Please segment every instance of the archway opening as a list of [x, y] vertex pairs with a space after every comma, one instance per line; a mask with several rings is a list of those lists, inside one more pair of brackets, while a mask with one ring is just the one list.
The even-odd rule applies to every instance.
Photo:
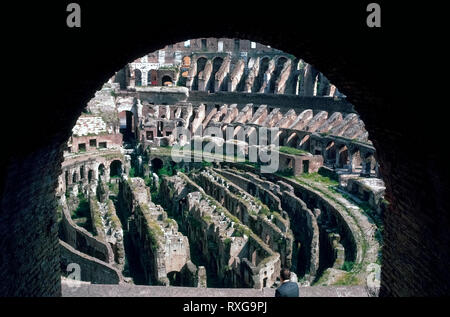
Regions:
[[103, 163], [101, 163], [98, 168], [98, 175], [100, 176], [104, 176], [105, 174], [105, 167]]
[[209, 86], [208, 90], [211, 92], [215, 92], [215, 77], [223, 62], [223, 58], [221, 57], [217, 57], [213, 59], [213, 67], [210, 79]]
[[135, 83], [136, 86], [142, 86], [142, 73], [139, 69], [135, 69], [134, 71]]
[[207, 61], [208, 60], [204, 57], [201, 57], [196, 60], [197, 67], [196, 65], [197, 71], [193, 81], [192, 90], [197, 90], [199, 89], [198, 80], [198, 74], [203, 71], [204, 71]]
[[113, 178], [120, 177], [122, 173], [122, 162], [119, 160], [115, 160], [111, 162], [110, 167], [110, 177]]
[[122, 133], [123, 137], [123, 141], [129, 143], [135, 140], [135, 120], [134, 115], [132, 111], [131, 111], [126, 110], [119, 113], [120, 127], [120, 133]]
[[158, 174], [158, 172], [163, 166], [164, 165], [162, 160], [158, 158], [155, 158], [151, 160], [152, 171], [157, 174]]
[[163, 86], [171, 86], [173, 85], [173, 81], [171, 77], [167, 75], [166, 75], [162, 77], [161, 81]]

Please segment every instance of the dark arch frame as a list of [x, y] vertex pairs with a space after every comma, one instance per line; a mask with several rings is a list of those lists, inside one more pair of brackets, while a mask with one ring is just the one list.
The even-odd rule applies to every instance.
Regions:
[[[390, 205], [385, 221], [381, 295], [447, 295], [450, 291], [450, 250], [449, 181], [444, 175], [450, 175], [450, 169], [446, 162], [445, 149], [436, 137], [446, 126], [444, 116], [436, 118], [431, 129], [417, 135], [415, 128], [423, 123], [423, 112], [411, 107], [416, 99], [416, 94], [401, 93], [409, 91], [408, 81], [400, 82], [393, 76], [386, 76], [386, 69], [393, 70], [404, 78], [415, 75], [410, 65], [415, 63], [419, 50], [427, 48], [429, 40], [414, 31], [415, 25], [410, 23], [412, 6], [397, 8], [383, 1], [383, 10], [390, 10], [384, 23], [390, 27], [392, 39], [380, 30], [365, 28], [364, 23], [366, 18], [365, 3], [356, 4], [352, 3], [302, 4], [302, 10], [307, 13], [299, 20], [297, 12], [285, 12], [274, 23], [261, 24], [251, 5], [244, 5], [238, 13], [232, 5], [217, 14], [224, 17], [235, 16], [234, 23], [226, 26], [216, 22], [218, 15], [204, 15], [200, 11], [190, 18], [189, 25], [174, 22], [168, 25], [164, 33], [144, 38], [135, 30], [140, 27], [144, 28], [146, 10], [133, 11], [133, 15], [121, 14], [121, 23], [117, 23], [118, 7], [98, 2], [83, 4], [83, 10], [89, 10], [82, 31], [67, 28], [60, 14], [65, 11], [64, 2], [57, 6], [42, 2], [28, 5], [29, 12], [23, 12], [24, 21], [31, 22], [27, 35], [31, 38], [40, 38], [40, 45], [47, 49], [34, 52], [35, 71], [42, 74], [42, 84], [53, 82], [52, 91], [35, 87], [36, 102], [47, 106], [29, 110], [26, 116], [21, 116], [22, 106], [11, 110], [14, 116], [23, 118], [22, 125], [33, 131], [33, 138], [29, 140], [24, 131], [16, 134], [17, 140], [26, 138], [29, 142], [24, 146], [15, 140], [8, 140], [2, 166], [1, 203], [6, 216], [0, 214], [0, 231], [9, 250], [16, 250], [23, 241], [29, 241], [27, 257], [4, 252], [0, 276], [2, 283], [0, 293], [12, 296], [30, 295], [45, 296], [60, 294], [57, 252], [57, 227], [52, 221], [55, 211], [50, 205], [40, 204], [41, 200], [20, 193], [33, 191], [48, 201], [54, 200], [53, 193], [57, 183], [64, 144], [84, 106], [113, 74], [128, 62], [168, 44], [191, 38], [210, 37], [242, 38], [272, 46], [302, 58], [319, 70], [345, 94], [360, 114], [373, 141], [386, 185], [386, 195]], [[64, 80], [55, 81], [47, 65], [68, 64]], [[31, 264], [39, 257], [39, 246], [45, 243], [49, 248], [46, 267]], [[25, 60], [29, 51], [27, 39], [17, 45], [14, 60]], [[418, 158], [414, 144], [428, 142], [427, 154]], [[59, 27], [62, 34], [56, 43], [52, 37], [43, 38], [42, 34], [52, 32]], [[128, 34], [127, 43], [117, 50], [117, 37], [124, 34]], [[12, 229], [14, 224], [29, 228], [18, 235]], [[403, 121], [405, 109], [409, 109], [407, 126]], [[435, 83], [425, 83], [421, 90], [426, 91]], [[152, 2], [149, 10], [155, 10], [158, 5]], [[29, 219], [33, 219], [33, 226], [27, 226]], [[38, 232], [48, 232], [33, 239]], [[42, 287], [33, 288], [30, 281]], [[429, 62], [437, 65], [435, 57]], [[173, 21], [184, 21], [181, 16]], [[410, 25], [405, 32], [404, 25]], [[318, 15], [321, 23], [317, 26]]]

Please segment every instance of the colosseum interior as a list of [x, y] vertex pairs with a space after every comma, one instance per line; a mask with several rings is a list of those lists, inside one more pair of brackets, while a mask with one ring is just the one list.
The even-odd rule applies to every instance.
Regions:
[[282, 267], [291, 268], [293, 280], [303, 287], [326, 286], [360, 286], [359, 291], [371, 296], [379, 294], [383, 224], [381, 219], [389, 203], [384, 197], [385, 186], [379, 172], [375, 149], [360, 117], [346, 98], [325, 76], [303, 60], [259, 43], [239, 39], [205, 38], [172, 44], [134, 60], [110, 78], [88, 103], [74, 126], [66, 147], [57, 189], [59, 233], [63, 287], [70, 289], [71, 263], [80, 263], [81, 281], [93, 284], [119, 284], [213, 288], [248, 288], [270, 292], [280, 284], [279, 272]]
[[[32, 105], [26, 114], [21, 107], [9, 107], [22, 124], [6, 141], [7, 155], [2, 158], [1, 211], [0, 295], [15, 296], [273, 296], [281, 266], [290, 267], [303, 296], [392, 296], [449, 295], [449, 268], [448, 167], [439, 136], [446, 116], [433, 116], [432, 130], [425, 127], [424, 112], [412, 107], [410, 101], [418, 96], [406, 79], [413, 70], [398, 61], [413, 59], [399, 48], [405, 42], [389, 39], [389, 57], [383, 48], [386, 40], [376, 30], [351, 32], [355, 27], [353, 20], [339, 20], [336, 7], [327, 6], [326, 33], [306, 16], [298, 20], [286, 9], [278, 23], [260, 23], [252, 8], [232, 13], [243, 18], [230, 25], [217, 22], [215, 17], [192, 12], [192, 18], [165, 22], [165, 32], [147, 37], [132, 31], [145, 20], [140, 12], [124, 19], [120, 27], [112, 23], [114, 7], [90, 8], [101, 15], [102, 26], [92, 26], [92, 15], [86, 20], [93, 38], [85, 39], [68, 29], [57, 43], [68, 53], [63, 56], [57, 48], [49, 54], [34, 50], [34, 82], [15, 96]], [[50, 31], [55, 20], [51, 17], [36, 29]], [[54, 39], [43, 38], [43, 43], [55, 45]], [[427, 144], [426, 150], [417, 151], [417, 144]], [[128, 31], [127, 40], [120, 36]]]

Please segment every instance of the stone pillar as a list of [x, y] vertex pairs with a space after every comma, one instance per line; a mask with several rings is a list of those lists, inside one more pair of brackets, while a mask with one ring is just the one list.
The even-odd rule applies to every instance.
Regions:
[[72, 170], [69, 169], [67, 172], [68, 172], [67, 185], [67, 189], [71, 184], [72, 186], [73, 180], [73, 175]]
[[134, 69], [131, 68], [133, 67], [129, 67], [130, 79], [129, 83], [129, 87], [130, 87], [134, 88], [135, 86], [135, 74]]
[[321, 142], [321, 151], [323, 159], [323, 162], [327, 162], [326, 151], [326, 144], [325, 142]]
[[146, 71], [142, 70], [141, 73], [141, 85], [143, 86], [147, 86], [148, 84], [148, 71]]

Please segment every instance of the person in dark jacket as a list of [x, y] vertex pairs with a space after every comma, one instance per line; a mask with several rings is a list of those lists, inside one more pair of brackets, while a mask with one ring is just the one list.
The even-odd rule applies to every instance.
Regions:
[[289, 269], [285, 268], [283, 268], [280, 272], [280, 276], [281, 284], [282, 285], [277, 288], [275, 293], [275, 297], [299, 297], [299, 288], [297, 283], [293, 282], [290, 281], [291, 273]]

